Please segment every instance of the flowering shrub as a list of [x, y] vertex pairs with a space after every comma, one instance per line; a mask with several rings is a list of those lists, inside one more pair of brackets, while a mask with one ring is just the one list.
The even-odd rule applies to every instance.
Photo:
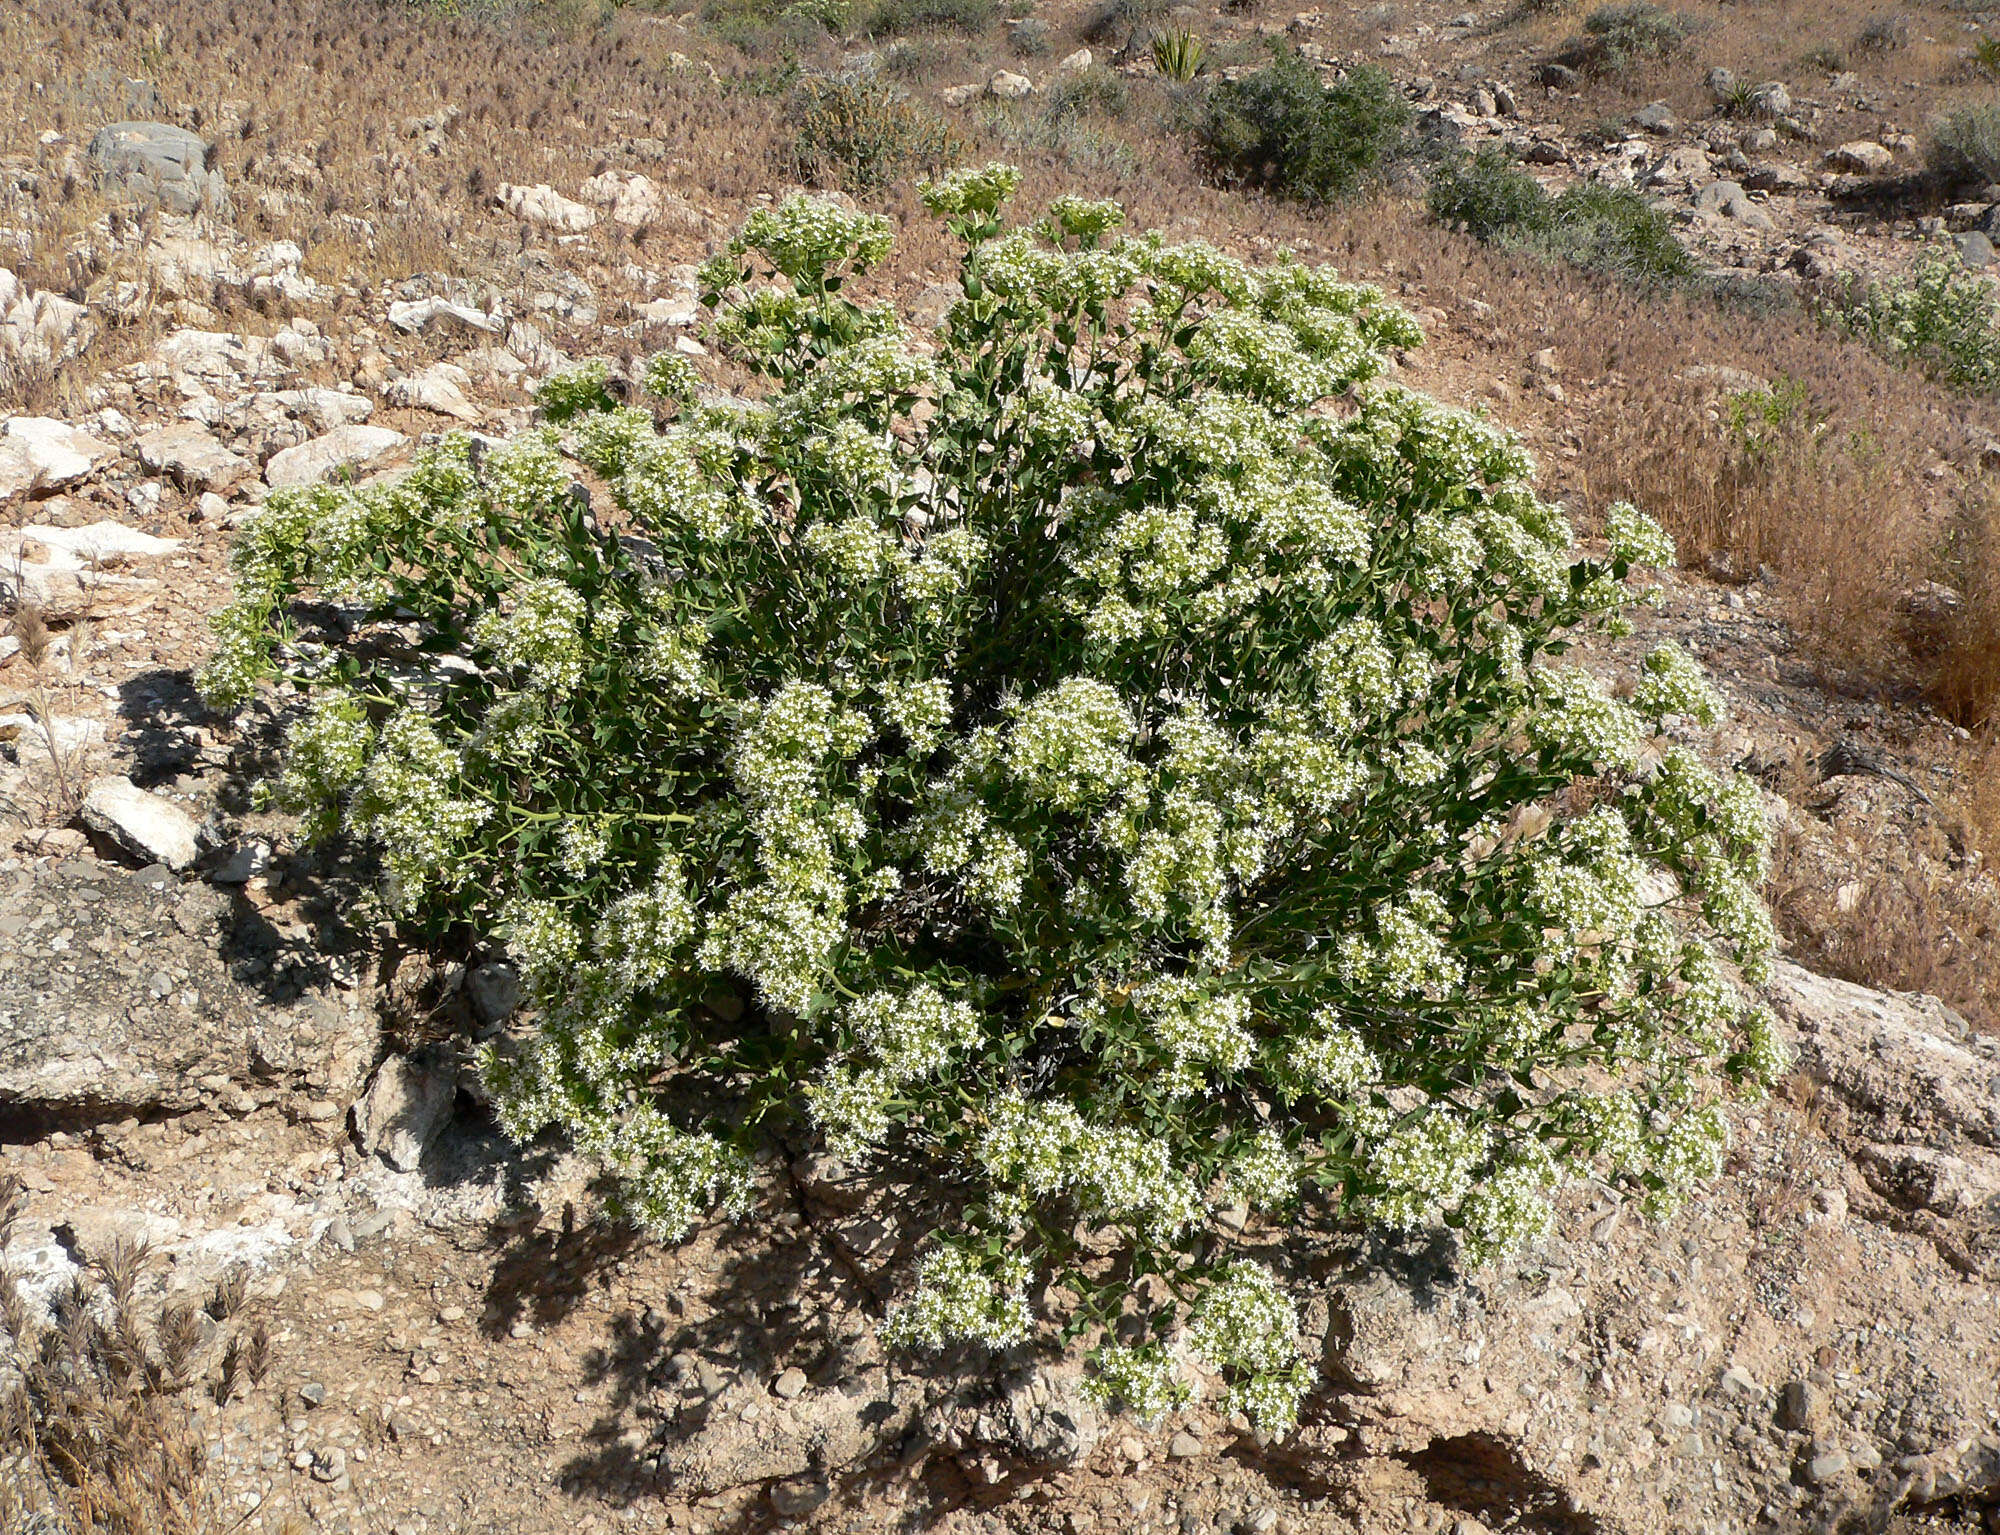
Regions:
[[1830, 316], [1837, 325], [1905, 365], [1917, 365], [1950, 387], [1970, 394], [2000, 391], [2000, 308], [1988, 279], [1967, 267], [1954, 246], [1942, 240], [1924, 249], [1907, 277], [1889, 277], [1868, 285], [1850, 278], [1835, 296]]
[[[244, 532], [207, 692], [240, 701], [273, 672], [306, 696], [275, 798], [376, 851], [397, 908], [505, 934], [539, 1018], [531, 1044], [485, 1062], [508, 1131], [559, 1129], [621, 1180], [630, 1213], [666, 1239], [751, 1198], [750, 1150], [780, 1126], [847, 1159], [924, 1170], [956, 1203], [888, 1332], [913, 1347], [1105, 1327], [1101, 1389], [1150, 1415], [1214, 1374], [1266, 1430], [1291, 1424], [1314, 1377], [1278, 1277], [1220, 1242], [1219, 1213], [1453, 1229], [1473, 1261], [1536, 1238], [1564, 1181], [1598, 1177], [1665, 1212], [1721, 1164], [1729, 1086], [1767, 1082], [1780, 1064], [1769, 1021], [1729, 978], [1763, 966], [1773, 934], [1756, 894], [1765, 854], [1759, 795], [1659, 738], [1717, 710], [1695, 663], [1671, 645], [1651, 653], [1627, 702], [1560, 657], [1579, 629], [1618, 625], [1629, 566], [1672, 559], [1659, 528], [1626, 506], [1611, 513], [1607, 556], [1583, 559], [1507, 433], [1380, 378], [1385, 354], [1422, 336], [1378, 291], [1288, 259], [1255, 269], [1207, 246], [1120, 235], [1116, 206], [1064, 198], [1033, 228], [1003, 225], [1013, 173], [993, 166], [927, 187], [926, 200], [966, 245], [961, 294], [931, 349], [846, 288], [888, 251], [888, 222], [803, 198], [758, 213], [702, 274], [716, 342], [769, 384], [756, 401], [702, 394], [686, 360], [664, 355], [645, 376], [659, 411], [612, 406], [594, 374], [549, 388], [565, 419], [484, 454], [458, 439], [392, 485], [279, 492]], [[594, 504], [564, 454], [600, 475], [612, 505]]]

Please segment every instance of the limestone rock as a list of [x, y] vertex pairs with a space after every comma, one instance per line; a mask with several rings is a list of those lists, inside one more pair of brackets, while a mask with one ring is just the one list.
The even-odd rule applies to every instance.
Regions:
[[566, 197], [543, 183], [530, 186], [502, 183], [497, 194], [498, 205], [524, 221], [567, 232], [580, 232], [595, 227], [600, 215], [593, 209]]
[[184, 541], [150, 535], [108, 520], [102, 520], [82, 527], [66, 528], [32, 525], [21, 530], [19, 547], [25, 555], [39, 555], [44, 562], [68, 564], [76, 568], [99, 567], [161, 557], [182, 548]]
[[274, 455], [265, 468], [265, 481], [275, 489], [319, 483], [344, 473], [359, 479], [409, 440], [401, 433], [386, 427], [355, 424], [340, 427], [327, 434]]
[[88, 150], [102, 189], [119, 199], [157, 203], [174, 212], [186, 214], [207, 211], [221, 217], [229, 217], [230, 205], [224, 178], [207, 167], [208, 144], [197, 135], [176, 125], [157, 122], [124, 122], [108, 125], [93, 138]]
[[417, 333], [430, 327], [439, 320], [447, 320], [458, 326], [484, 333], [496, 332], [500, 327], [500, 318], [468, 305], [454, 302], [437, 295], [419, 300], [391, 302], [388, 311], [388, 321], [397, 329], [406, 333]]
[[224, 492], [254, 475], [254, 466], [248, 459], [225, 448], [207, 429], [191, 421], [161, 427], [142, 435], [137, 444], [141, 462], [150, 472], [170, 477], [185, 490]]
[[116, 450], [89, 434], [53, 418], [17, 416], [0, 423], [0, 497], [51, 493], [87, 479], [101, 464], [116, 456]]
[[0, 267], [0, 365], [11, 368], [46, 367], [68, 360], [88, 345], [97, 331], [86, 306], [50, 292], [31, 289], [11, 271]]
[[1826, 154], [1825, 163], [1830, 169], [1865, 174], [1878, 174], [1888, 169], [1894, 162], [1893, 153], [1883, 145], [1870, 140], [1857, 140], [1841, 144]]
[[1033, 93], [1035, 88], [1031, 80], [1017, 73], [1002, 70], [995, 73], [988, 82], [988, 93], [997, 98], [1009, 100], [1021, 99]]
[[670, 227], [692, 233], [706, 230], [708, 221], [700, 212], [641, 173], [611, 170], [588, 179], [579, 190], [584, 201], [606, 209], [613, 221], [628, 227]]
[[447, 362], [438, 362], [414, 375], [391, 381], [383, 392], [391, 403], [405, 408], [426, 410], [470, 423], [479, 421], [483, 414], [464, 392], [472, 385], [467, 370]]
[[137, 787], [126, 776], [108, 775], [97, 779], [86, 793], [81, 812], [85, 825], [137, 858], [164, 865], [177, 872], [190, 866], [200, 854], [199, 826], [194, 817], [178, 804]]
[[354, 1109], [354, 1132], [363, 1150], [380, 1156], [399, 1171], [414, 1171], [420, 1164], [425, 1151], [449, 1120], [456, 1092], [456, 1072], [396, 1054], [384, 1061]]

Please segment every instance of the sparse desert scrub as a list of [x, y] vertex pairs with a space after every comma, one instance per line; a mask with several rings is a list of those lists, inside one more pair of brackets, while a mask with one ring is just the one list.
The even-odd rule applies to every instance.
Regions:
[[[487, 455], [450, 443], [395, 488], [281, 493], [246, 531], [206, 688], [227, 705], [275, 674], [307, 696], [274, 794], [321, 837], [342, 831], [382, 860], [385, 900], [410, 919], [506, 934], [542, 1017], [532, 1043], [486, 1061], [504, 1124], [523, 1137], [557, 1126], [622, 1181], [628, 1213], [665, 1237], [748, 1198], [751, 1154], [774, 1125], [955, 1192], [920, 1273], [887, 1326], [906, 1345], [995, 1344], [1103, 1329], [1100, 1389], [1153, 1417], [1209, 1373], [1263, 1429], [1289, 1427], [1314, 1383], [1280, 1277], [1216, 1240], [1218, 1213], [1452, 1231], [1473, 1263], [1541, 1232], [1563, 1183], [1598, 1177], [1662, 1213], [1721, 1166], [1724, 1100], [1782, 1068], [1770, 1021], [1729, 978], [1762, 973], [1774, 935], [1760, 899], [1765, 820], [1755, 787], [1652, 740], [1668, 719], [1712, 723], [1716, 699], [1683, 651], [1652, 650], [1627, 704], [1560, 655], [1584, 631], [1621, 628], [1632, 568], [1673, 557], [1658, 528], [1629, 506], [1609, 510], [1607, 554], [1582, 557], [1507, 433], [1379, 378], [1386, 348], [1418, 345], [1417, 325], [1376, 290], [1290, 259], [1255, 269], [1204, 245], [1120, 236], [1116, 205], [1058, 198], [1035, 226], [1005, 224], [1015, 174], [993, 165], [924, 190], [962, 248], [961, 299], [926, 356], [886, 310], [847, 297], [892, 243], [887, 221], [801, 198], [758, 214], [702, 273], [715, 345], [769, 386], [760, 402], [699, 406], [689, 363], [668, 353], [644, 377], [657, 408], [612, 408], [598, 368], [544, 392], [550, 426]], [[291, 627], [290, 605], [311, 594], [362, 605], [369, 648]], [[613, 487], [613, 511], [574, 496], [560, 441]]]

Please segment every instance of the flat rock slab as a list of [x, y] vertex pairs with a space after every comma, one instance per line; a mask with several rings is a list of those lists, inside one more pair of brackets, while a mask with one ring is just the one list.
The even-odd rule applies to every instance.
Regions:
[[111, 840], [123, 850], [149, 862], [162, 864], [178, 873], [194, 863], [200, 852], [197, 821], [182, 806], [135, 786], [128, 778], [109, 774], [93, 782], [82, 805], [82, 819], [90, 829]]
[[116, 450], [89, 434], [53, 418], [17, 416], [0, 423], [0, 496], [41, 494], [61, 490], [88, 478], [98, 467], [116, 456]]
[[105, 519], [83, 527], [67, 529], [34, 524], [22, 530], [17, 546], [30, 555], [38, 552], [43, 562], [56, 566], [68, 565], [77, 568], [162, 557], [181, 548], [184, 541], [150, 535]]
[[275, 454], [266, 466], [265, 479], [272, 488], [286, 488], [316, 484], [346, 472], [357, 478], [374, 468], [408, 441], [404, 434], [385, 427], [356, 424], [340, 427], [322, 436]]
[[184, 488], [196, 491], [224, 491], [251, 477], [255, 469], [249, 459], [226, 448], [207, 429], [193, 422], [167, 425], [141, 435], [137, 444], [142, 464], [152, 473], [168, 476]]
[[92, 1117], [193, 1109], [233, 1084], [294, 1082], [321, 1094], [353, 1092], [374, 1057], [377, 1024], [360, 993], [316, 992], [281, 1002], [258, 990], [256, 953], [229, 935], [230, 897], [202, 883], [179, 883], [157, 870], [135, 871], [80, 858], [0, 876], [0, 1112]]

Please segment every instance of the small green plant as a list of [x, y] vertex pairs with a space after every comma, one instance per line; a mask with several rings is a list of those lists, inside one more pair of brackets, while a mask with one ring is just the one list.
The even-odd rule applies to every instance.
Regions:
[[853, 0], [790, 0], [783, 8], [782, 14], [816, 22], [827, 31], [837, 36], [843, 34], [851, 22], [854, 8]]
[[[890, 252], [890, 221], [803, 197], [758, 212], [700, 275], [711, 344], [765, 383], [759, 396], [699, 404], [694, 367], [670, 352], [645, 371], [652, 405], [588, 413], [480, 453], [455, 437], [394, 485], [277, 491], [244, 528], [204, 690], [225, 708], [274, 678], [300, 702], [273, 800], [380, 861], [388, 906], [411, 922], [505, 935], [529, 993], [533, 1035], [483, 1058], [501, 1122], [516, 1137], [557, 1130], [622, 1185], [625, 1210], [665, 1239], [757, 1200], [754, 1160], [785, 1138], [882, 1171], [938, 1210], [936, 1235], [885, 1330], [902, 1347], [1100, 1337], [1098, 1389], [1145, 1415], [1182, 1399], [1198, 1366], [1265, 1432], [1289, 1430], [1315, 1380], [1291, 1298], [1221, 1216], [1247, 1207], [1261, 1232], [1349, 1223], [1451, 1234], [1471, 1264], [1541, 1234], [1565, 1183], [1600, 1180], [1665, 1213], [1723, 1166], [1730, 1092], [1760, 1090], [1785, 1064], [1771, 1021], [1730, 978], [1763, 976], [1775, 935], [1761, 901], [1767, 817], [1754, 783], [1713, 773], [1679, 737], [1718, 715], [1696, 663], [1669, 643], [1646, 656], [1627, 702], [1564, 653], [1586, 632], [1627, 633], [1633, 569], [1674, 558], [1664, 533], [1630, 506], [1609, 509], [1606, 554], [1582, 556], [1511, 435], [1379, 376], [1422, 332], [1376, 289], [1291, 259], [1253, 268], [1208, 246], [1120, 236], [1117, 205], [1061, 197], [1033, 227], [1006, 224], [1016, 172], [993, 165], [923, 189], [963, 251], [960, 301], [930, 347], [848, 291]], [[609, 488], [615, 511], [578, 492], [577, 461]]]
[[1307, 201], [1334, 202], [1358, 192], [1407, 149], [1412, 111], [1393, 78], [1375, 66], [1356, 66], [1331, 84], [1323, 84], [1313, 64], [1288, 47], [1262, 70], [1212, 87], [1198, 135], [1216, 171], [1226, 179], [1266, 186], [1283, 195]]
[[1434, 167], [1428, 182], [1427, 207], [1436, 220], [1487, 242], [1501, 241], [1544, 230], [1549, 224], [1551, 199], [1538, 181], [1499, 146], [1488, 146], [1472, 157], [1456, 156], [1443, 159]]
[[1742, 454], [1751, 461], [1763, 459], [1783, 442], [1816, 429], [1810, 407], [1810, 394], [1803, 380], [1782, 376], [1769, 387], [1731, 393], [1726, 402], [1730, 434]]
[[1830, 74], [1837, 74], [1847, 69], [1848, 61], [1846, 51], [1835, 43], [1822, 43], [1808, 50], [1800, 58], [1801, 65]]
[[1122, 46], [1130, 41], [1145, 27], [1166, 15], [1174, 0], [1100, 0], [1086, 18], [1082, 30], [1085, 40], [1094, 44]]
[[937, 168], [961, 153], [958, 138], [942, 119], [889, 82], [863, 77], [812, 77], [799, 82], [790, 99], [787, 110], [795, 131], [792, 149], [795, 172], [804, 179], [861, 188], [880, 186], [909, 174]]
[[1983, 32], [1974, 43], [1971, 56], [1974, 67], [1990, 78], [2000, 78], [2000, 38]]
[[1868, 285], [1851, 278], [1836, 298], [1829, 317], [1847, 332], [1862, 337], [1888, 356], [1925, 370], [1950, 387], [1965, 393], [1986, 394], [2000, 390], [2000, 304], [1988, 279], [1965, 268], [1955, 248], [1942, 241], [1926, 249], [1907, 278], [1885, 279]]
[[1083, 118], [1121, 118], [1129, 111], [1130, 93], [1124, 77], [1114, 70], [1095, 64], [1089, 68], [1063, 74], [1048, 86], [1042, 116], [1051, 123], [1064, 123]]
[[1020, 58], [1033, 58], [1048, 54], [1052, 45], [1052, 32], [1047, 23], [1038, 17], [1030, 16], [1012, 22], [1008, 30], [1009, 48]]
[[1755, 115], [1757, 108], [1756, 86], [1747, 79], [1735, 79], [1723, 90], [1718, 104], [1724, 116], [1735, 118], [1748, 118]]
[[1963, 104], [1936, 118], [1930, 126], [1927, 160], [1930, 169], [1943, 180], [1954, 185], [1989, 184], [2000, 179], [2000, 100], [1986, 100]]
[[1679, 51], [1694, 26], [1688, 17], [1665, 9], [1649, 0], [1625, 0], [1593, 10], [1584, 20], [1582, 35], [1567, 42], [1558, 61], [1600, 75], [1621, 74], [1646, 61], [1668, 58]]
[[1205, 51], [1203, 41], [1190, 28], [1181, 27], [1156, 34], [1152, 40], [1151, 53], [1157, 70], [1164, 78], [1180, 83], [1192, 82], [1205, 66]]
[[1898, 13], [1872, 17], [1864, 25], [1856, 39], [1856, 47], [1865, 52], [1883, 52], [1900, 50], [1908, 46], [1912, 35], [1911, 24], [1907, 16]]

